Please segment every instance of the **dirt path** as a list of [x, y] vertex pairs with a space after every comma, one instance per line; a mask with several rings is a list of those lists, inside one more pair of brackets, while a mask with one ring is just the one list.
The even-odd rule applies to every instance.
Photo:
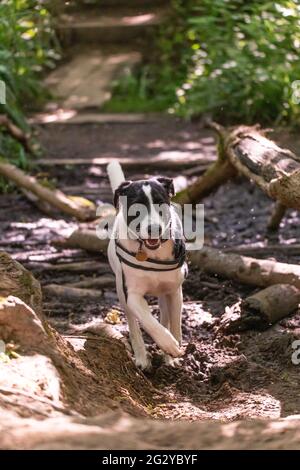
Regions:
[[[114, 287], [99, 289], [99, 300], [64, 302], [48, 294], [44, 294], [44, 311], [49, 322], [62, 336], [51, 333], [62, 354], [57, 371], [63, 370], [67, 378], [63, 392], [63, 402], [54, 408], [47, 394], [59, 381], [53, 369], [49, 376], [36, 377], [35, 372], [49, 366], [46, 356], [25, 354], [11, 363], [10, 387], [20, 386], [23, 391], [13, 403], [6, 392], [0, 391], [0, 406], [17, 414], [19, 421], [9, 415], [5, 418], [3, 438], [0, 444], [5, 448], [44, 448], [46, 443], [54, 448], [63, 442], [66, 448], [99, 447], [99, 435], [103, 448], [144, 448], [148, 446], [176, 448], [210, 448], [289, 447], [300, 442], [295, 425], [270, 420], [300, 413], [299, 368], [291, 363], [292, 341], [300, 338], [300, 311], [264, 332], [252, 331], [228, 336], [221, 332], [220, 321], [226, 308], [255, 290], [193, 269], [184, 285], [183, 339], [186, 351], [179, 368], [174, 369], [163, 366], [160, 352], [145, 334], [145, 338], [153, 358], [153, 369], [146, 375], [136, 369], [121, 340], [86, 338], [82, 332], [104, 323], [113, 327], [114, 333], [128, 339], [126, 320], [120, 308]], [[141, 11], [140, 3], [134, 0], [131, 14], [115, 15], [121, 0], [115, 0], [104, 21], [103, 15], [94, 11], [85, 18], [75, 10], [76, 22], [65, 20], [66, 45], [71, 34], [76, 46], [67, 65], [63, 65], [48, 78], [60, 98], [34, 121], [47, 123], [36, 127], [48, 164], [43, 165], [40, 160], [33, 171], [39, 178], [64, 190], [67, 194], [88, 197], [98, 205], [113, 200], [105, 169], [97, 163], [97, 158], [146, 158], [192, 159], [200, 157], [210, 161], [216, 157], [215, 137], [209, 132], [199, 129], [199, 125], [161, 116], [120, 115], [108, 116], [99, 113], [99, 108], [109, 98], [112, 80], [116, 73], [140, 60], [143, 49], [136, 37], [142, 32], [151, 32], [158, 23], [151, 12], [153, 6], [165, 5], [164, 1], [143, 1], [147, 11]], [[0, 196], [0, 248], [33, 272], [42, 285], [55, 284], [65, 285], [101, 276], [110, 271], [104, 256], [73, 249], [62, 249], [52, 243], [58, 237], [68, 235], [78, 226], [77, 222], [58, 213], [50, 217], [40, 212], [18, 192]], [[299, 213], [289, 210], [278, 236], [265, 234], [266, 221], [271, 211], [271, 202], [257, 188], [242, 178], [227, 184], [205, 200], [205, 243], [224, 249], [241, 245], [263, 247], [275, 242], [291, 245], [299, 240]], [[206, 421], [196, 424], [198, 430], [175, 423], [166, 428], [164, 422], [150, 420], [135, 422], [132, 416], [185, 421]], [[166, 167], [162, 174], [173, 177], [178, 189], [194, 178]], [[142, 169], [126, 171], [126, 177], [133, 179], [156, 175], [145, 165]], [[299, 140], [284, 133], [278, 133], [279, 141], [296, 149], [300, 149]], [[242, 423], [230, 428], [219, 423], [258, 417], [269, 422]], [[277, 250], [268, 254], [281, 261], [299, 262], [300, 256], [288, 256]], [[130, 39], [129, 47], [121, 51], [118, 44], [125, 33]], [[116, 409], [128, 412], [131, 416], [120, 417], [119, 412], [106, 416], [103, 412]], [[40, 394], [39, 403], [26, 395], [28, 389]], [[149, 298], [153, 314], [158, 315], [156, 299]], [[91, 34], [99, 39], [97, 45], [90, 46]], [[0, 379], [5, 376], [5, 365], [0, 362]], [[72, 160], [72, 165], [59, 164], [62, 159]], [[163, 442], [156, 440], [162, 428]], [[71, 264], [77, 262], [76, 270], [70, 270]], [[99, 40], [111, 37], [106, 45]], [[61, 421], [61, 413], [71, 416]], [[78, 159], [84, 160], [82, 164], [73, 164]]]
[[[152, 416], [166, 419], [203, 420], [210, 419], [228, 421], [244, 418], [277, 418], [299, 413], [300, 407], [299, 389], [300, 381], [298, 368], [291, 363], [291, 343], [300, 334], [300, 312], [264, 332], [251, 331], [237, 335], [224, 336], [219, 329], [219, 321], [226, 308], [254, 289], [246, 287], [192, 270], [184, 286], [184, 299], [183, 332], [186, 351], [180, 368], [172, 369], [162, 365], [160, 353], [148, 338], [146, 339], [153, 357], [153, 370], [145, 376], [157, 392], [157, 398], [142, 411]], [[77, 156], [90, 158], [105, 154], [115, 157], [154, 155], [163, 152], [203, 152], [213, 158], [215, 151], [213, 138], [208, 132], [200, 132], [196, 125], [167, 120], [133, 126], [121, 124], [49, 126], [39, 128], [39, 134], [48, 158]], [[48, 218], [27, 202], [21, 194], [1, 196], [1, 247], [31, 270], [43, 285], [51, 283], [64, 284], [72, 283], [101, 274], [93, 265], [94, 261], [105, 262], [105, 258], [78, 250], [63, 250], [50, 245], [54, 239], [73, 230], [77, 225], [73, 220], [64, 218]], [[269, 200], [258, 190], [243, 179], [228, 184], [205, 200], [206, 242], [223, 248], [235, 245], [256, 243], [264, 247], [268, 242], [265, 231], [265, 219], [271, 208]], [[114, 324], [114, 328], [127, 337], [126, 319], [120, 310], [114, 287], [104, 288], [99, 301], [68, 303], [45, 295], [44, 307], [49, 321], [62, 335], [79, 335], [77, 330], [101, 321]], [[111, 200], [105, 169], [96, 165], [88, 164], [74, 167], [54, 166], [39, 170], [47, 179], [68, 190], [86, 195], [97, 203]], [[290, 244], [298, 240], [299, 233], [298, 214], [290, 212], [280, 232], [280, 242]], [[76, 272], [57, 270], [58, 264], [88, 261]], [[150, 299], [154, 315], [158, 313], [155, 299]], [[74, 345], [83, 344], [84, 340], [68, 339]], [[297, 262], [298, 257], [290, 257], [288, 261]], [[279, 259], [285, 258], [279, 253], [273, 253]], [[172, 171], [166, 171], [170, 176], [177, 177]], [[130, 179], [141, 175], [130, 173]], [[147, 384], [144, 392], [147, 397]], [[138, 393], [143, 396], [142, 388]]]
[[58, 37], [62, 46], [63, 56], [61, 63], [46, 77], [45, 84], [53, 94], [52, 100], [38, 119], [59, 120], [68, 122], [83, 121], [89, 115], [90, 121], [97, 119], [102, 107], [111, 98], [114, 82], [125, 76], [129, 76], [142, 60], [149, 57], [153, 48], [152, 44], [156, 35], [170, 8], [169, 2], [162, 0], [148, 0], [131, 1], [129, 5], [119, 0], [115, 2], [93, 2], [83, 1], [79, 2], [73, 1], [62, 4], [59, 9], [55, 9], [55, 23]]

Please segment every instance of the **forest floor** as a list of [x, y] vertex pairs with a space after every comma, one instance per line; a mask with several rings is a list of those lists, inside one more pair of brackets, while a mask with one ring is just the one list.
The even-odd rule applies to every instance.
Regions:
[[[264, 331], [249, 331], [232, 335], [223, 334], [219, 326], [226, 308], [256, 289], [204, 274], [201, 270], [191, 269], [184, 286], [183, 336], [185, 351], [180, 367], [172, 368], [163, 365], [160, 352], [147, 336], [146, 340], [153, 359], [153, 369], [145, 374], [137, 370], [125, 350], [115, 343], [107, 353], [100, 341], [82, 339], [83, 331], [102, 322], [113, 323], [113, 329], [128, 338], [126, 320], [120, 308], [114, 287], [104, 288], [99, 294], [99, 300], [65, 302], [48, 295], [44, 295], [44, 311], [50, 324], [78, 351], [85, 349], [95, 367], [96, 381], [103, 381], [103, 361], [107, 361], [106, 369], [114, 369], [114, 380], [106, 384], [106, 395], [110, 399], [98, 395], [96, 383], [90, 391], [84, 404], [79, 400], [76, 405], [76, 390], [72, 390], [75, 410], [87, 416], [93, 416], [104, 409], [120, 408], [135, 416], [193, 421], [206, 420], [230, 421], [249, 418], [268, 419], [300, 414], [300, 381], [299, 368], [291, 363], [292, 341], [300, 337], [300, 311]], [[125, 123], [83, 125], [59, 124], [37, 127], [46, 158], [77, 158], [90, 159], [99, 157], [130, 158], [164, 155], [168, 152], [185, 152], [190, 157], [200, 153], [210, 159], [217, 158], [214, 135], [192, 123], [186, 123], [176, 119], [159, 119], [134, 125]], [[42, 285], [53, 284], [65, 285], [103, 275], [108, 269], [94, 262], [107, 263], [106, 256], [88, 253], [77, 249], [63, 249], [53, 245], [53, 240], [72, 232], [78, 225], [73, 219], [60, 216], [48, 217], [28, 202], [21, 193], [1, 195], [0, 248], [31, 270]], [[251, 183], [241, 178], [228, 183], [203, 201], [205, 205], [205, 243], [222, 249], [244, 245], [261, 247], [276, 243], [292, 245], [299, 240], [299, 213], [290, 210], [283, 222], [278, 235], [267, 235], [266, 222], [272, 206], [271, 201]], [[41, 165], [34, 171], [69, 194], [85, 196], [98, 204], [112, 200], [105, 168], [92, 163], [81, 165]], [[287, 256], [278, 249], [267, 256], [279, 260], [298, 264], [300, 256]], [[126, 176], [131, 179], [155, 175], [145, 167], [142, 171], [126, 171]], [[59, 264], [77, 262], [83, 265], [74, 272], [59, 268]], [[279, 140], [285, 144], [292, 138], [294, 147], [298, 145], [296, 140], [284, 133], [278, 133]], [[170, 170], [160, 172], [182, 182], [183, 172], [179, 175]], [[156, 299], [149, 298], [153, 314], [158, 315]], [[122, 368], [123, 360], [128, 365]]]

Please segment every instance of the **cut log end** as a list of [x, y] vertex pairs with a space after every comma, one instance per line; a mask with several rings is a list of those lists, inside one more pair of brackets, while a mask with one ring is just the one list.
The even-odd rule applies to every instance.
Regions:
[[286, 284], [275, 284], [248, 297], [242, 302], [242, 314], [245, 316], [257, 315], [267, 326], [273, 324], [292, 313], [298, 308], [300, 300], [300, 290], [294, 286]]

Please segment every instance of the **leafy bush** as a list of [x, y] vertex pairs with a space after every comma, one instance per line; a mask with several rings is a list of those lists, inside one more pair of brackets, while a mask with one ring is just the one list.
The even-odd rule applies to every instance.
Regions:
[[148, 67], [147, 65], [143, 65], [141, 69], [133, 73], [131, 71], [113, 83], [113, 87], [112, 98], [102, 106], [102, 112], [119, 113], [126, 112], [128, 113], [133, 112], [163, 112], [172, 103], [162, 86], [160, 89], [156, 89], [153, 82], [151, 82], [151, 77], [153, 77], [153, 72], [152, 67]]
[[186, 36], [189, 41], [189, 62], [186, 79], [177, 90], [178, 100], [175, 107], [179, 112], [188, 116], [207, 112], [213, 114], [214, 118], [224, 121], [267, 122], [291, 121], [299, 118], [299, 106], [293, 102], [293, 82], [300, 78], [300, 64], [298, 52], [300, 44], [300, 6], [298, 1], [279, 1], [275, 2], [234, 0], [230, 1], [214, 0], [202, 0], [194, 2], [193, 13], [187, 20]]
[[162, 95], [173, 112], [188, 117], [198, 116], [204, 113], [210, 114], [215, 119], [227, 123], [241, 122], [252, 123], [258, 121], [264, 123], [292, 122], [299, 121], [299, 107], [296, 103], [295, 95], [300, 95], [300, 81], [295, 94], [296, 81], [300, 79], [300, 62], [299, 58], [300, 36], [300, 1], [280, 0], [273, 2], [261, 0], [172, 0], [173, 12], [167, 24], [162, 29], [158, 42], [159, 53], [147, 67], [148, 73], [148, 81], [145, 90], [146, 95], [151, 101]]
[[[42, 0], [2, 0], [0, 4], [0, 80], [6, 84], [6, 104], [0, 104], [0, 113], [5, 114], [27, 133], [28, 125], [23, 113], [46, 96], [40, 82], [40, 74], [44, 67], [51, 67], [57, 56], [55, 50], [56, 44], [49, 13]], [[11, 159], [24, 166], [26, 162], [26, 156], [21, 145], [15, 141], [3, 131], [0, 135], [0, 155]]]

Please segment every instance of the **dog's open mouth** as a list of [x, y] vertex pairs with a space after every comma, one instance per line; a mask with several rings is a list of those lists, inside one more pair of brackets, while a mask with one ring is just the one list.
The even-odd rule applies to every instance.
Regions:
[[160, 247], [161, 242], [160, 238], [147, 238], [149, 239], [144, 239], [143, 241], [146, 248], [153, 250], [154, 250]]

